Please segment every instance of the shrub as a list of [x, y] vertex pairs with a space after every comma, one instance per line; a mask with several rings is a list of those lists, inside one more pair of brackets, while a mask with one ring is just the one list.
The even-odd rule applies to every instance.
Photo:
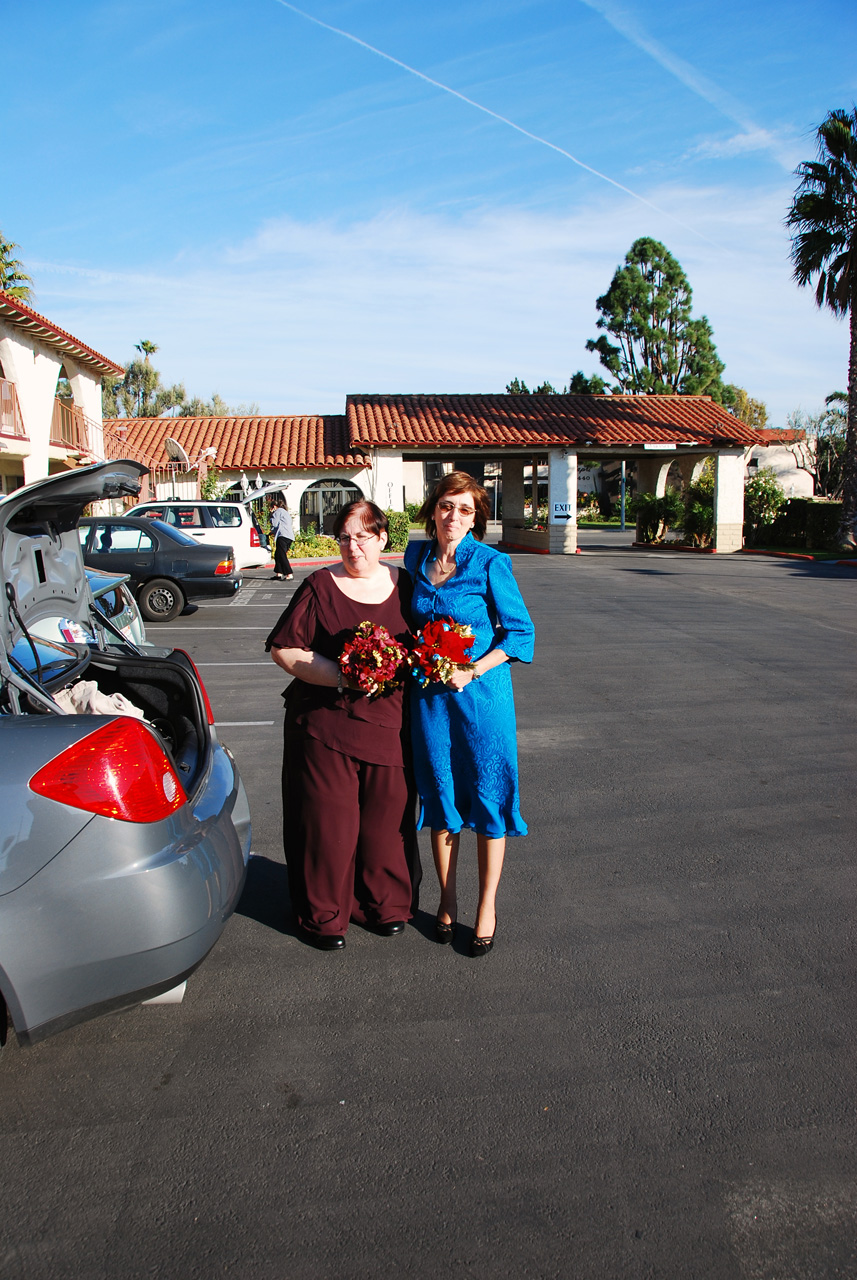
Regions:
[[405, 510], [410, 524], [416, 524], [419, 511], [421, 510], [422, 504], [417, 502], [407, 502], [405, 505]]
[[765, 538], [775, 546], [821, 550], [826, 549], [835, 550], [839, 547], [838, 530], [841, 514], [841, 502], [827, 499], [791, 498], [782, 503], [774, 521], [765, 528]]
[[669, 488], [661, 498], [652, 493], [636, 494], [627, 505], [631, 515], [637, 522], [639, 540], [646, 543], [656, 543], [662, 541], [669, 528], [677, 527], [681, 524], [684, 509], [681, 494]]
[[780, 508], [769, 532], [770, 541], [778, 546], [789, 547], [806, 547], [807, 510], [810, 500], [806, 498], [792, 498], [785, 501]]
[[[411, 520], [408, 511], [395, 511], [388, 508], [385, 512], [389, 523], [389, 542], [388, 549], [394, 551], [404, 551], [408, 544]], [[411, 507], [416, 504], [407, 504]]]
[[751, 545], [759, 541], [762, 530], [771, 531], [785, 500], [784, 492], [771, 467], [760, 468], [760, 469], [746, 481], [744, 492], [744, 536], [746, 544]]
[[548, 518], [548, 505], [545, 503], [538, 506], [535, 517], [531, 514], [525, 517], [524, 527], [528, 529], [546, 529]]
[[842, 505], [841, 501], [815, 500], [807, 503], [806, 516], [806, 539], [805, 544], [808, 549], [825, 549], [836, 550], [840, 547], [839, 532]]
[[697, 481], [687, 487], [683, 500], [684, 505], [683, 528], [685, 539], [695, 546], [706, 547], [712, 543], [714, 532], [714, 481], [713, 468], [703, 472]]
[[339, 556], [339, 545], [333, 538], [318, 534], [315, 525], [311, 524], [306, 529], [298, 533], [289, 552], [290, 558], [307, 558]]

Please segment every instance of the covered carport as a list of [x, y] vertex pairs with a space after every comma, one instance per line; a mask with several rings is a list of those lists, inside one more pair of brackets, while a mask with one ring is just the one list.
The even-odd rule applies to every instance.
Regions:
[[[609, 458], [636, 466], [638, 492], [664, 493], [671, 465], [677, 461], [684, 482], [696, 477], [709, 456], [715, 461], [714, 548], [722, 553], [741, 550], [743, 522], [744, 449], [758, 443], [757, 433], [706, 396], [455, 396], [449, 395], [397, 396], [349, 395], [346, 410], [350, 447], [372, 450], [377, 458], [391, 451], [400, 457], [436, 461], [445, 457], [464, 467], [499, 460], [502, 467], [503, 541], [509, 545], [550, 554], [574, 554], [577, 549], [578, 465], [596, 465]], [[548, 464], [548, 529], [538, 530], [525, 528], [525, 467]]]

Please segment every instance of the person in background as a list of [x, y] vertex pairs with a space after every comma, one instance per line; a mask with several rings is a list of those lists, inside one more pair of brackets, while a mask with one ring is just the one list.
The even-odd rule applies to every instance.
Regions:
[[456, 876], [461, 828], [470, 827], [477, 833], [479, 895], [469, 955], [484, 956], [492, 949], [496, 927], [495, 899], [504, 860], [506, 837], [528, 834], [519, 809], [516, 729], [510, 662], [533, 660], [534, 629], [514, 578], [509, 557], [483, 544], [490, 507], [486, 491], [466, 472], [454, 471], [439, 482], [418, 514], [430, 540], [410, 542], [404, 564], [413, 578], [412, 616], [415, 632], [427, 622], [448, 617], [473, 630], [472, 669], [456, 670], [449, 685], [434, 682], [414, 689], [412, 696], [412, 731], [415, 775], [422, 806], [420, 825], [430, 825], [432, 851], [442, 896], [436, 919], [436, 940], [451, 943], [457, 922]]
[[363, 500], [351, 503], [338, 514], [332, 531], [340, 546], [341, 563], [320, 568], [305, 579], [266, 640], [272, 659], [293, 679], [284, 695], [286, 706], [283, 767], [283, 837], [293, 909], [304, 939], [324, 951], [342, 950], [349, 921], [363, 924], [384, 937], [402, 933], [416, 906], [420, 872], [415, 829], [415, 798], [407, 733], [403, 729], [404, 694], [401, 687], [371, 699], [345, 682], [339, 661], [345, 643], [364, 620], [383, 626], [403, 644], [410, 638], [410, 580], [407, 573], [380, 560], [389, 539], [387, 516], [374, 504]]
[[275, 540], [275, 571], [273, 578], [279, 580], [291, 580], [293, 575], [288, 556], [288, 552], [294, 539], [294, 527], [293, 520], [284, 498], [280, 497], [274, 501], [271, 516], [271, 527]]

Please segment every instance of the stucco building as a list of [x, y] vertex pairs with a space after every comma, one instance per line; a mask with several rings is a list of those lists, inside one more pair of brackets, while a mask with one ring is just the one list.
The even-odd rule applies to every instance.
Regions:
[[[0, 290], [0, 494], [53, 473], [112, 455], [106, 455], [102, 419], [101, 385], [104, 375], [121, 375], [125, 370], [29, 307]], [[70, 393], [62, 397], [57, 395], [59, 385]]]
[[[165, 464], [167, 436], [179, 443], [191, 460], [214, 448], [221, 481], [228, 487], [283, 481], [291, 509], [322, 527], [343, 502], [361, 493], [384, 507], [402, 510], [405, 500], [420, 501], [429, 482], [447, 465], [460, 466], [481, 479], [489, 462], [501, 473], [503, 538], [508, 544], [553, 554], [575, 553], [577, 542], [578, 467], [620, 460], [635, 467], [638, 490], [664, 493], [670, 468], [677, 463], [683, 479], [692, 480], [711, 456], [715, 472], [715, 547], [720, 551], [737, 551], [742, 545], [745, 450], [758, 441], [757, 433], [707, 397], [664, 396], [348, 395], [344, 415], [112, 420], [105, 425], [112, 435], [121, 430], [133, 452]], [[525, 528], [525, 471], [547, 473], [548, 525], [543, 531]], [[190, 496], [196, 492], [197, 475], [186, 471], [158, 484], [158, 496]]]

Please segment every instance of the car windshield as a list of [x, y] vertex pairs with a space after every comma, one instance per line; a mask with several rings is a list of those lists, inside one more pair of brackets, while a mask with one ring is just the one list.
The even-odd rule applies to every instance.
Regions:
[[193, 537], [179, 529], [165, 524], [162, 520], [152, 519], [151, 524], [159, 533], [164, 534], [172, 540], [182, 545], [198, 547], [200, 545]]

